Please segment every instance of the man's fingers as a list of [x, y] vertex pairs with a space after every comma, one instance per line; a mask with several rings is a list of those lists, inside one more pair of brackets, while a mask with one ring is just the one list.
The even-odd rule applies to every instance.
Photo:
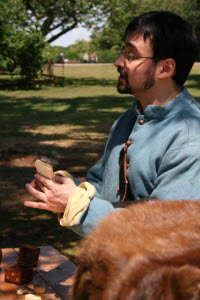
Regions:
[[70, 177], [66, 177], [55, 175], [54, 178], [55, 182], [63, 184], [70, 182], [74, 182], [73, 181]]
[[35, 177], [36, 181], [40, 182], [41, 183], [46, 187], [51, 190], [51, 189], [54, 184], [54, 183], [51, 179], [47, 179], [47, 178], [38, 174], [35, 174]]
[[34, 188], [38, 187], [37, 188], [37, 190], [41, 191], [42, 193], [42, 186], [43, 186], [39, 181], [38, 183], [35, 179], [29, 184]]
[[44, 185], [40, 182], [38, 180], [37, 184], [38, 182], [38, 186], [42, 192]]
[[35, 188], [36, 187], [38, 186], [38, 182], [34, 179], [30, 184], [31, 186]]
[[65, 177], [57, 175], [54, 176], [54, 181], [58, 183], [62, 183], [62, 185], [65, 181], [64, 182], [65, 178]]
[[44, 192], [41, 192], [37, 190], [33, 187], [32, 186], [31, 184], [26, 184], [26, 188], [31, 195], [32, 195], [37, 199], [41, 200], [45, 202], [47, 201], [47, 198]]
[[37, 189], [37, 190], [43, 192], [43, 190], [38, 184]]
[[50, 210], [47, 205], [46, 203], [40, 202], [29, 201], [25, 201], [24, 204], [25, 206], [33, 208], [48, 210]]
[[54, 212], [58, 211], [57, 210], [56, 211], [57, 207], [53, 205], [50, 205], [49, 207], [49, 205], [43, 202], [26, 201], [25, 201], [24, 204], [24, 206], [34, 208], [40, 209], [47, 210]]

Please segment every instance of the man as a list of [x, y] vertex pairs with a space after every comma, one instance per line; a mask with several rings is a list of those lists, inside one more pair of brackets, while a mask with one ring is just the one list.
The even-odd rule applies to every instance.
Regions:
[[64, 61], [64, 54], [62, 53], [60, 53], [58, 61], [59, 63], [63, 63]]
[[[199, 107], [183, 85], [198, 55], [198, 42], [193, 28], [186, 22], [179, 17], [169, 12], [160, 11], [143, 14], [131, 22], [126, 29], [125, 47], [115, 62], [119, 75], [117, 90], [121, 93], [129, 93], [137, 97], [137, 101], [113, 124], [103, 156], [96, 165], [87, 172], [87, 182], [81, 183], [76, 179], [56, 177], [54, 182], [36, 174], [35, 179], [31, 184], [27, 184], [28, 192], [44, 202], [25, 202], [26, 206], [45, 209], [60, 213], [60, 224], [71, 228], [80, 235], [90, 232], [103, 217], [115, 209], [112, 204], [126, 199], [137, 200], [144, 198], [165, 200], [178, 199], [200, 199], [200, 112]], [[35, 189], [38, 184], [41, 191]]]

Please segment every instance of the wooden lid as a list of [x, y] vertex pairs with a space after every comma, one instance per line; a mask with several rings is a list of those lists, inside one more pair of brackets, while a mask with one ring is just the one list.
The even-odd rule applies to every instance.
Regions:
[[19, 253], [18, 256], [17, 264], [26, 267], [32, 267], [32, 268], [37, 266], [40, 249], [41, 248], [39, 248], [29, 245], [22, 244], [20, 247]]

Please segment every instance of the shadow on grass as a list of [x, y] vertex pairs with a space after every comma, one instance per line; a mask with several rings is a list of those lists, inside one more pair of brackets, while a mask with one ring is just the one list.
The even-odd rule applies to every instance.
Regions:
[[[26, 183], [32, 181], [35, 172], [34, 163], [35, 159], [43, 155], [56, 161], [55, 169], [66, 169], [71, 173], [80, 179], [84, 179], [87, 169], [97, 161], [103, 152], [103, 150], [110, 127], [114, 120], [119, 117], [122, 111], [130, 107], [133, 99], [132, 97], [103, 96], [67, 98], [47, 98], [23, 96], [22, 97], [6, 96], [4, 95], [0, 97], [0, 109], [1, 113], [0, 124], [0, 133], [1, 137], [0, 152], [1, 163], [0, 164], [0, 186], [1, 190], [0, 201], [1, 205], [0, 214], [1, 222], [0, 233], [2, 242], [0, 247], [18, 247], [22, 243], [29, 243], [35, 245], [52, 245], [64, 254], [68, 256], [73, 256], [79, 237], [72, 232], [63, 228], [58, 224], [56, 215], [46, 212], [23, 207], [23, 203], [29, 196], [25, 188]], [[57, 129], [44, 130], [37, 130], [38, 126], [43, 126], [47, 129], [49, 125]], [[66, 128], [63, 132], [59, 132], [59, 128]], [[54, 143], [54, 140], [60, 142], [60, 144]]]
[[[0, 164], [0, 186], [1, 190], [0, 199], [0, 217], [1, 223], [0, 230], [1, 248], [7, 248], [18, 247], [22, 244], [28, 244], [38, 246], [43, 246], [50, 245], [54, 247], [72, 261], [74, 261], [76, 252], [81, 238], [72, 231], [59, 225], [57, 217], [57, 214], [44, 210], [39, 210], [25, 207], [22, 203], [26, 200], [35, 200], [28, 193], [25, 188], [25, 183], [32, 181], [35, 172], [35, 168], [27, 167], [13, 167]], [[20, 159], [19, 154], [16, 159]], [[26, 155], [22, 155], [23, 159]], [[12, 161], [12, 154], [10, 158]]]
[[[107, 137], [110, 130], [110, 127], [114, 120], [118, 118], [122, 111], [130, 107], [133, 99], [132, 97], [101, 96], [93, 97], [79, 97], [71, 99], [62, 99], [54, 98], [42, 99], [39, 97], [23, 98], [19, 98], [0, 96], [0, 109], [1, 113], [0, 126], [0, 135], [2, 141], [0, 145], [0, 156], [6, 165], [1, 164], [0, 169], [9, 165], [13, 165], [13, 161], [21, 159], [28, 155], [32, 155], [36, 158], [42, 155], [49, 156], [55, 158], [59, 155], [59, 161], [63, 161], [61, 166], [59, 163], [59, 167], [67, 169], [77, 176], [83, 177], [83, 172], [95, 162], [103, 152]], [[74, 170], [74, 166], [79, 166], [80, 171]], [[60, 146], [56, 146], [54, 141], [60, 142]], [[43, 133], [41, 126], [47, 128]]]
[[186, 83], [186, 87], [189, 89], [190, 88], [195, 88], [199, 89], [200, 85], [200, 74], [191, 74], [188, 79]]
[[5, 248], [20, 247], [21, 244], [30, 244], [36, 246], [43, 246], [50, 245], [54, 247], [65, 255], [73, 260], [76, 249], [81, 238], [71, 231], [59, 225], [57, 219], [57, 215], [49, 212], [48, 211], [44, 211], [22, 207], [13, 206], [11, 210], [0, 212], [1, 224], [0, 230], [1, 240], [1, 248]]
[[28, 82], [20, 78], [12, 78], [14, 79], [2, 78], [0, 80], [0, 90], [8, 89], [11, 90], [38, 90], [42, 88], [42, 86], [56, 86], [58, 87], [71, 86], [73, 85], [74, 87], [79, 86], [96, 86], [94, 85], [103, 86], [116, 86], [117, 81], [116, 80], [100, 79], [90, 77], [82, 78], [67, 78], [57, 77], [53, 78], [43, 78], [36, 80], [32, 82]]
[[[66, 169], [77, 177], [83, 180], [87, 169], [97, 161], [103, 152], [106, 139], [113, 121], [119, 117], [123, 111], [130, 107], [133, 101], [133, 96], [109, 96], [105, 95], [89, 97], [62, 98], [50, 97], [46, 98], [25, 96], [18, 97], [2, 95], [0, 99], [0, 134], [1, 138], [0, 151], [1, 162], [0, 167], [0, 185], [1, 191], [0, 200], [1, 208], [0, 212], [1, 224], [0, 229], [1, 247], [18, 247], [22, 242], [38, 246], [45, 245], [52, 245], [64, 254], [73, 257], [74, 249], [79, 241], [79, 237], [65, 228], [60, 227], [57, 221], [57, 216], [49, 212], [40, 211], [23, 207], [23, 201], [27, 199], [28, 195], [25, 189], [25, 183], [30, 182], [35, 172], [34, 163], [35, 159], [43, 155], [57, 160], [56, 169]], [[73, 85], [77, 86], [90, 85], [98, 85], [103, 86], [116, 85], [115, 80], [101, 80], [84, 78], [86, 79], [67, 79], [63, 82], [46, 80], [46, 85]], [[13, 90], [22, 89], [39, 89], [44, 82], [38, 83], [31, 88], [16, 80], [11, 84], [6, 80], [0, 82], [0, 89], [8, 88]], [[200, 75], [190, 75], [187, 88], [199, 87]], [[37, 132], [37, 128], [42, 126], [50, 129], [43, 132], [40, 128]], [[62, 126], [67, 130], [59, 131]], [[59, 146], [53, 141], [60, 141]], [[200, 98], [195, 98], [199, 103]]]
[[[18, 90], [38, 90], [42, 88], [44, 86], [53, 86], [58, 87], [75, 86], [73, 87], [80, 86], [112, 86], [116, 87], [117, 81], [117, 79], [114, 80], [101, 78], [100, 79], [92, 77], [76, 78], [61, 77], [57, 76], [51, 77], [42, 77], [39, 79], [32, 82], [28, 82], [24, 80], [25, 79], [19, 77], [17, 78], [0, 78], [0, 91], [1, 89]], [[188, 76], [188, 80], [185, 85], [189, 88], [199, 88], [200, 76], [200, 74], [192, 74]]]
[[12, 133], [16, 136], [20, 135], [24, 136], [26, 128], [31, 128], [33, 129], [39, 125], [50, 125], [54, 126], [58, 125], [73, 126], [82, 126], [81, 131], [92, 132], [90, 131], [105, 133], [105, 129], [107, 128], [107, 133], [110, 129], [110, 126], [116, 118], [118, 118], [120, 114], [132, 105], [133, 97], [110, 96], [106, 95], [89, 97], [77, 97], [72, 99], [68, 98], [53, 98], [43, 99], [40, 97], [28, 97], [18, 98], [2, 95], [4, 96], [0, 96], [0, 109], [1, 113], [0, 126], [0, 131], [3, 136]]

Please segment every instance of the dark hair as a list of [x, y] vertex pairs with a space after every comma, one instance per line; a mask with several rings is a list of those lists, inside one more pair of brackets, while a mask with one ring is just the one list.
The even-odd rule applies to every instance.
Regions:
[[194, 29], [188, 22], [184, 20], [179, 16], [167, 11], [153, 11], [146, 13], [139, 16], [129, 23], [126, 29], [126, 36], [133, 34], [136, 35], [143, 35], [144, 40], [150, 38], [153, 50], [155, 62], [167, 58], [173, 58], [176, 63], [176, 70], [174, 76], [172, 77], [178, 85], [182, 86], [186, 80], [193, 65], [198, 56], [198, 40]]

